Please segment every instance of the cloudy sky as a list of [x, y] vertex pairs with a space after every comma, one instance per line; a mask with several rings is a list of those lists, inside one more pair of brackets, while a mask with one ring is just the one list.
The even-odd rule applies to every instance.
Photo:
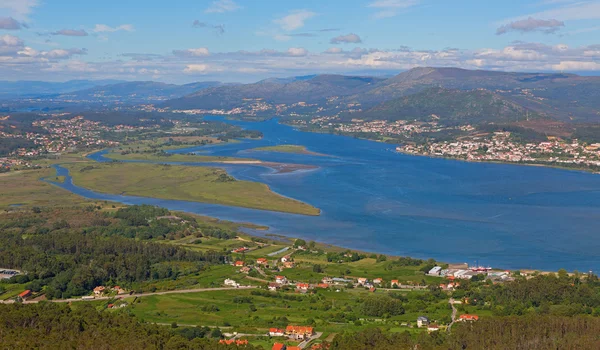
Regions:
[[600, 0], [289, 0], [106, 0], [100, 1], [64, 0], [0, 0], [0, 80], [46, 80], [95, 79], [154, 80], [178, 83], [208, 80], [248, 82], [267, 78], [322, 73], [365, 74], [392, 74], [417, 66], [443, 66], [514, 71], [563, 71], [584, 74], [600, 74]]

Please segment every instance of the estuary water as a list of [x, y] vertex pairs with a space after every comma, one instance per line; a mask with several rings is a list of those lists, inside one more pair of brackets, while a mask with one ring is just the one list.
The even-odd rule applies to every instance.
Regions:
[[[270, 233], [313, 240], [360, 250], [453, 262], [466, 262], [508, 269], [529, 268], [552, 270], [563, 268], [585, 271], [600, 269], [600, 175], [582, 172], [538, 167], [483, 163], [473, 163], [399, 154], [392, 145], [341, 136], [302, 132], [273, 120], [262, 122], [226, 121], [246, 128], [263, 131], [264, 138], [223, 145], [193, 147], [173, 152], [258, 159], [264, 161], [315, 165], [317, 169], [280, 173], [260, 165], [211, 164], [224, 168], [238, 179], [263, 182], [276, 192], [308, 203], [323, 210], [319, 217], [313, 217], [199, 203], [96, 193], [74, 186], [69, 178], [60, 186], [89, 198], [135, 204], [146, 203], [238, 222], [250, 222], [271, 227], [268, 232], [251, 232], [260, 235]], [[304, 145], [311, 151], [327, 156], [252, 151], [253, 148], [278, 144]], [[89, 157], [98, 161], [107, 161], [100, 152]], [[57, 167], [59, 175], [66, 175], [66, 169]], [[189, 165], [207, 165], [199, 163], [182, 163]]]

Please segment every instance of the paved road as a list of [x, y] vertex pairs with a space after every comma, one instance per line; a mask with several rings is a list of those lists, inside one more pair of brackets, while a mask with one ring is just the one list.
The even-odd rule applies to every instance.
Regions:
[[[201, 292], [220, 291], [242, 289], [252, 289], [258, 287], [252, 286], [241, 286], [238, 288], [227, 287], [209, 288], [190, 289], [182, 290], [177, 290], [160, 292], [144, 293], [138, 293], [130, 295], [126, 294], [120, 295], [120, 297], [134, 297], [151, 296], [158, 295], [179, 294], [196, 293]], [[76, 302], [89, 301], [98, 301], [114, 299], [116, 297], [97, 297], [99, 298], [89, 299], [74, 298], [68, 299], [48, 300], [49, 302], [62, 303]], [[23, 304], [34, 304], [40, 301], [24, 301]], [[1, 301], [1, 303], [9, 303], [5, 301]]]
[[318, 339], [322, 336], [323, 332], [315, 332], [315, 336], [314, 334], [312, 337], [305, 340], [299, 344], [298, 343], [298, 347], [301, 349], [303, 349], [313, 340]]
[[452, 321], [447, 328], [447, 331], [450, 332], [451, 330], [452, 325], [455, 323], [456, 319], [457, 310], [455, 306], [454, 307], [454, 302], [455, 302], [453, 298], [451, 298], [450, 297], [449, 302], [452, 308], [452, 313], [451, 317]]

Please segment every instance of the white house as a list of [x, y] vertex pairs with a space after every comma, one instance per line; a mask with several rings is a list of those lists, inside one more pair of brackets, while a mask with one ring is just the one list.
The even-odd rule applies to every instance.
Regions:
[[435, 266], [427, 273], [430, 275], [435, 276], [439, 276], [441, 272], [442, 268], [439, 266]]
[[284, 276], [276, 276], [276, 283], [281, 284], [287, 284], [288, 282], [286, 277]]
[[430, 325], [429, 324], [430, 322], [428, 318], [424, 316], [419, 316], [417, 319], [417, 327], [420, 328], [424, 326]]
[[285, 331], [282, 329], [274, 328], [270, 328], [269, 331], [269, 335], [272, 337], [281, 337], [285, 335]]
[[229, 286], [235, 287], [239, 287], [239, 284], [235, 281], [231, 279], [227, 279], [224, 281], [224, 285]]

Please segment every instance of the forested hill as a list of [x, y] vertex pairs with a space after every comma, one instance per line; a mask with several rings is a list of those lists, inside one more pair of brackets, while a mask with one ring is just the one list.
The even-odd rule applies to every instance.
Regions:
[[385, 102], [364, 112], [346, 114], [346, 118], [354, 118], [370, 120], [437, 120], [444, 124], [474, 124], [494, 122], [499, 123], [508, 123], [543, 118], [543, 116], [506, 99], [499, 95], [483, 89], [471, 90], [462, 90], [439, 88], [431, 88], [418, 93]]
[[299, 102], [313, 103], [318, 102], [325, 102], [328, 97], [339, 96], [347, 96], [365, 91], [383, 79], [372, 77], [346, 76], [336, 75], [317, 75], [313, 76], [284, 79], [268, 79], [252, 84], [220, 87], [202, 90], [184, 97], [166, 102], [163, 106], [175, 109], [193, 109], [197, 108], [204, 109], [226, 109], [238, 107], [247, 99], [261, 99], [272, 104], [291, 104]]

